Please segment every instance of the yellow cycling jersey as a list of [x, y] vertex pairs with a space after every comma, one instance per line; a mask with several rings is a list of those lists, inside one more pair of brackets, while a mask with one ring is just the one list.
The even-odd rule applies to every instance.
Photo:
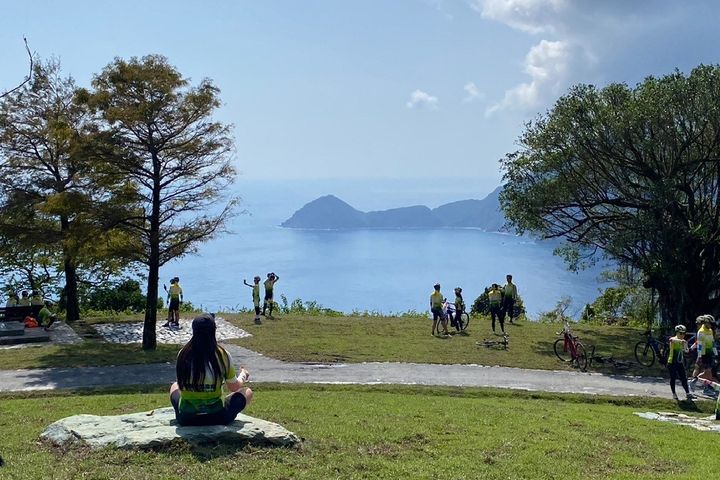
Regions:
[[432, 308], [441, 308], [444, 301], [444, 300], [443, 296], [441, 292], [437, 291], [438, 292], [433, 292], [430, 297], [430, 300]]

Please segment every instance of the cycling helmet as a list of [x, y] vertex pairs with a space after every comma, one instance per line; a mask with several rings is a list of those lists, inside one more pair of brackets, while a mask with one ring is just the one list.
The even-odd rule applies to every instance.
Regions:
[[453, 290], [456, 292], [462, 292], [462, 288], [461, 287], [457, 287]]
[[435, 283], [433, 287], [436, 289], [439, 289], [440, 288], [440, 284], [439, 283]]
[[687, 330], [685, 326], [683, 325], [679, 325], [675, 326], [675, 332], [678, 333], [686, 333]]

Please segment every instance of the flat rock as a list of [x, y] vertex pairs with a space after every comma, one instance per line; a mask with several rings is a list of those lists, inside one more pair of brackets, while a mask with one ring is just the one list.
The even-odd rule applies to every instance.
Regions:
[[716, 420], [714, 415], [706, 417], [695, 417], [681, 413], [669, 412], [635, 412], [635, 415], [646, 419], [670, 423], [678, 425], [687, 426], [702, 431], [711, 431], [720, 433], [720, 421]]
[[173, 407], [168, 407], [145, 412], [114, 416], [78, 415], [65, 418], [53, 423], [41, 434], [41, 438], [57, 446], [75, 443], [85, 444], [94, 449], [106, 447], [125, 449], [146, 449], [166, 446], [176, 442], [185, 442], [195, 445], [227, 441], [232, 442], [245, 442], [257, 445], [280, 446], [292, 446], [300, 443], [300, 438], [296, 435], [278, 424], [241, 414], [229, 425], [190, 427], [179, 426], [176, 422]]

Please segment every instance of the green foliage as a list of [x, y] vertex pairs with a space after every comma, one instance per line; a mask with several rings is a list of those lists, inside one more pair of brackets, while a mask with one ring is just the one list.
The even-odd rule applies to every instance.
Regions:
[[285, 314], [302, 314], [315, 315], [338, 316], [344, 315], [343, 313], [323, 306], [316, 301], [304, 301], [299, 298], [294, 299], [291, 303], [288, 302], [288, 298], [282, 293], [280, 296], [281, 301], [279, 305], [280, 311]]
[[97, 311], [128, 312], [140, 312], [144, 311], [146, 304], [146, 298], [141, 289], [138, 281], [130, 279], [126, 279], [108, 285], [99, 286], [90, 288], [82, 297], [82, 301], [81, 306], [86, 309]]
[[[481, 294], [475, 299], [472, 305], [470, 313], [475, 315], [489, 315], [490, 313], [488, 295], [486, 291]], [[522, 298], [519, 294], [514, 306], [513, 311], [513, 318], [517, 318], [525, 314], [526, 312]]]
[[678, 71], [660, 78], [648, 77], [634, 88], [621, 84], [611, 84], [601, 90], [591, 85], [577, 85], [559, 99], [548, 113], [529, 123], [519, 141], [520, 149], [507, 155], [502, 162], [506, 184], [499, 198], [506, 217], [520, 231], [532, 231], [548, 238], [562, 238], [569, 244], [559, 250], [571, 267], [579, 268], [598, 253], [643, 273], [645, 286], [657, 289], [664, 324], [689, 323], [700, 313], [720, 314], [720, 161], [720, 109], [716, 100], [720, 94], [720, 66], [701, 66], [687, 76]]

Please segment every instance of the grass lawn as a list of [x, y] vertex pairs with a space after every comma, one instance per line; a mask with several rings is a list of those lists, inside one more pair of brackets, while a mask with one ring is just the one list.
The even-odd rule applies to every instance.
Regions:
[[[456, 364], [482, 364], [544, 369], [571, 368], [559, 361], [552, 351], [560, 326], [523, 321], [516, 325], [505, 325], [510, 337], [509, 350], [503, 350], [476, 346], [475, 342], [493, 337], [489, 319], [473, 317], [465, 334], [457, 334], [447, 338], [431, 337], [431, 320], [414, 317], [393, 318], [381, 317], [338, 317], [311, 315], [281, 315], [275, 320], [265, 320], [261, 326], [253, 325], [252, 314], [240, 315], [224, 315], [228, 319], [254, 335], [249, 338], [231, 341], [269, 356], [288, 361], [321, 362], [344, 362], [387, 361]], [[624, 327], [586, 325], [574, 327], [574, 331], [588, 348], [594, 345], [598, 354], [634, 362], [633, 346], [641, 339], [642, 330]], [[594, 365], [592, 370], [608, 373], [623, 373], [639, 375], [663, 375], [665, 370], [656, 365], [649, 369], [635, 364], [629, 370], [616, 371], [609, 365]]]
[[[625, 478], [629, 479], [712, 478], [717, 474], [717, 462], [704, 460], [698, 453], [698, 444], [708, 453], [720, 449], [720, 435], [641, 419], [632, 414], [636, 411], [675, 409], [677, 405], [662, 400], [618, 399], [573, 395], [553, 395], [485, 389], [446, 389], [410, 387], [323, 387], [256, 385], [256, 401], [246, 413], [281, 423], [305, 439], [300, 449], [267, 448], [233, 445], [211, 446], [196, 450], [184, 445], [157, 451], [89, 451], [83, 448], [58, 449], [38, 442], [38, 436], [50, 422], [77, 413], [118, 414], [166, 406], [166, 393], [64, 394], [5, 395], [0, 397], [0, 453], [7, 464], [0, 469], [2, 479], [74, 478], [113, 479], [180, 478], [322, 479], [329, 478], [489, 478], [536, 479]], [[698, 404], [708, 414], [712, 405]]]
[[[510, 347], [507, 351], [475, 346], [476, 341], [493, 338], [488, 319], [473, 317], [466, 334], [458, 334], [447, 338], [431, 337], [430, 332], [431, 322], [425, 318], [413, 317], [333, 316], [294, 314], [278, 316], [275, 320], [266, 319], [259, 327], [252, 322], [252, 314], [221, 314], [224, 318], [253, 334], [250, 338], [230, 341], [275, 358], [290, 361], [313, 362], [342, 362], [391, 361], [451, 364], [455, 363], [497, 365], [544, 369], [567, 369], [571, 367], [559, 361], [553, 353], [553, 346], [559, 326], [522, 321], [517, 325], [506, 325], [510, 335]], [[0, 369], [132, 364], [163, 362], [173, 362], [180, 347], [175, 345], [159, 345], [155, 352], [144, 352], [139, 345], [124, 345], [110, 344], [96, 336], [88, 339], [84, 344], [59, 346], [47, 345], [20, 349], [0, 350]], [[575, 331], [587, 347], [595, 345], [599, 354], [633, 362], [633, 347], [641, 338], [641, 329], [587, 325], [575, 327]], [[592, 371], [656, 376], [665, 374], [665, 370], [656, 365], [650, 369], [635, 365], [631, 369], [615, 371], [610, 365], [594, 365]], [[91, 318], [74, 327], [82, 333], [93, 333], [92, 325], [106, 320], [99, 318]], [[122, 317], [110, 321], [139, 321], [139, 317]]]

